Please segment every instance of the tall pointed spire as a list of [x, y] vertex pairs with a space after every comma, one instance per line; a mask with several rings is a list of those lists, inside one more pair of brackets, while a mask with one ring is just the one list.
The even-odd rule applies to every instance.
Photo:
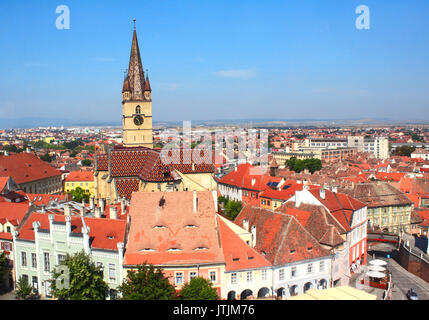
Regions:
[[128, 75], [127, 77], [131, 91], [132, 97], [131, 95], [132, 100], [142, 100], [144, 99], [143, 95], [145, 79], [144, 74], [138, 42], [137, 35], [135, 27], [135, 18], [134, 20], [134, 27], [132, 43], [130, 58], [128, 71]]

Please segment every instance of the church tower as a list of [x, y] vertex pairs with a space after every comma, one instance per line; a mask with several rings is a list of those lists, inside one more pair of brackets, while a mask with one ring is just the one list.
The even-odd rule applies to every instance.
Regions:
[[123, 144], [127, 147], [135, 147], [140, 146], [153, 148], [152, 123], [152, 109], [151, 88], [147, 71], [146, 77], [143, 69], [137, 37], [135, 26], [134, 29], [131, 51], [128, 72], [124, 81], [122, 93], [123, 115]]

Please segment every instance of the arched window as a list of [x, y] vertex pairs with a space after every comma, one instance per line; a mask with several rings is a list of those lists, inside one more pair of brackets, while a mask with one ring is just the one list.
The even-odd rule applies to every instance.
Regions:
[[136, 106], [136, 114], [140, 114], [141, 112], [141, 107], [140, 106]]

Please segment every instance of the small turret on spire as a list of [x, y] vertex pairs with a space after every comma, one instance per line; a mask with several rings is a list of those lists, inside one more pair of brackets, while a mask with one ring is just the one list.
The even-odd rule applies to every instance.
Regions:
[[151, 88], [149, 79], [148, 75], [148, 71], [146, 68], [146, 72], [145, 87], [145, 91], [152, 91]]

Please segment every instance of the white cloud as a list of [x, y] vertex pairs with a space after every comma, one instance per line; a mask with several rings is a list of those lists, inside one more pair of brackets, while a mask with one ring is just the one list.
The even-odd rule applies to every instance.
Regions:
[[213, 73], [219, 77], [226, 78], [246, 79], [247, 79], [251, 78], [255, 76], [255, 71], [251, 69], [233, 69], [229, 70], [221, 70]]

